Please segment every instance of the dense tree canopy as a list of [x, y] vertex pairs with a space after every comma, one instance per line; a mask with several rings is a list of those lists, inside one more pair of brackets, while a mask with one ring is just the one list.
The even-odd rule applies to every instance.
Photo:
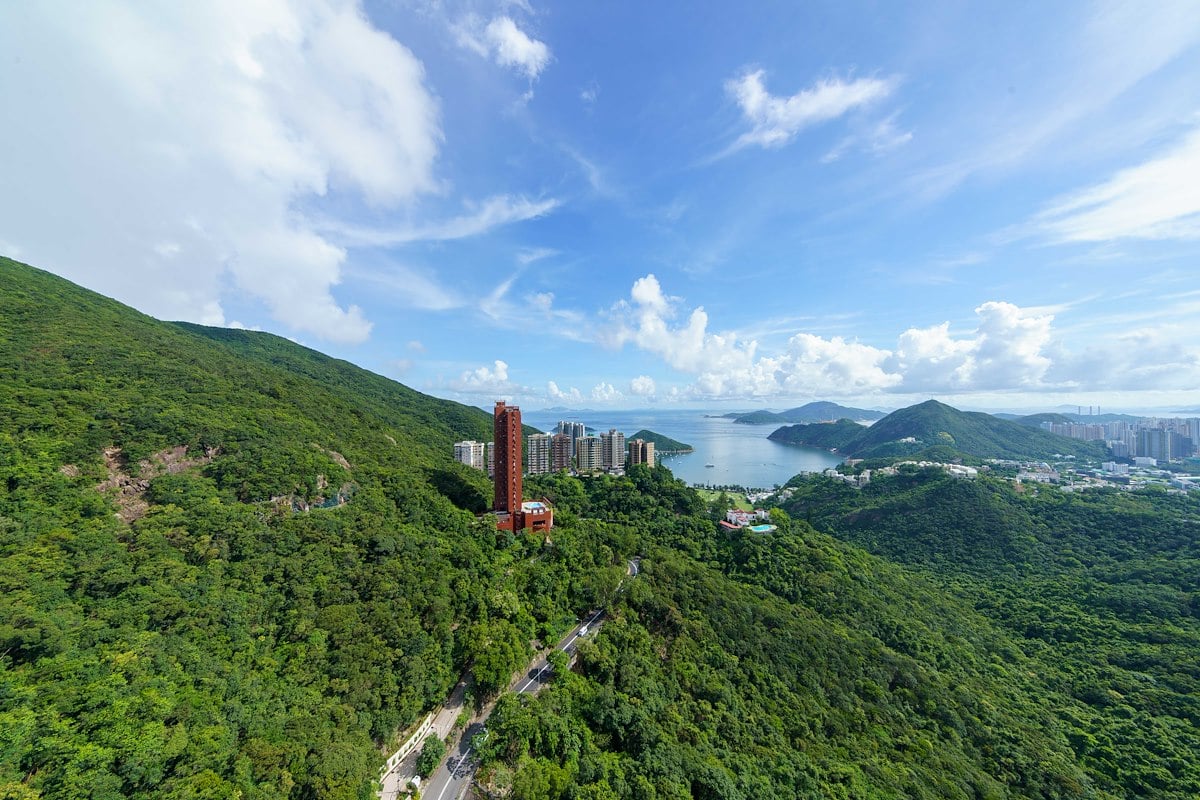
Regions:
[[[477, 696], [500, 693], [489, 737], [480, 743], [485, 786], [512, 798], [794, 798], [1194, 797], [1200, 794], [1197, 501], [1163, 492], [1066, 494], [916, 471], [856, 489], [820, 478], [799, 478], [773, 533], [729, 532], [715, 525], [720, 512], [661, 467], [635, 466], [622, 477], [531, 476], [526, 491], [555, 502], [557, 524], [549, 537], [512, 535], [475, 518], [490, 493], [486, 475], [450, 461], [453, 440], [488, 436], [487, 413], [435, 399], [271, 335], [161, 323], [16, 262], [0, 260], [0, 692], [0, 798], [370, 798], [382, 759], [402, 731], [444, 698], [463, 670], [474, 669]], [[501, 693], [538, 644], [556, 640], [585, 610], [609, 607], [611, 619], [583, 645], [574, 672], [558, 659], [553, 685], [536, 699]], [[629, 559], [641, 555], [641, 575], [626, 576]]]

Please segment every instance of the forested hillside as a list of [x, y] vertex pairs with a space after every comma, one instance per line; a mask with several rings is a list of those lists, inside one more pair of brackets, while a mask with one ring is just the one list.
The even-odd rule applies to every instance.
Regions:
[[620, 595], [615, 617], [581, 653], [579, 668], [536, 699], [504, 697], [482, 745], [485, 783], [497, 797], [531, 798], [898, 798], [1113, 797], [1077, 759], [1065, 715], [1083, 706], [1042, 679], [1040, 665], [1023, 653], [1012, 637], [963, 600], [949, 596], [929, 581], [776, 513], [777, 532], [763, 535], [747, 531], [719, 532], [693, 497], [660, 469], [633, 468], [627, 478], [583, 482], [560, 475], [538, 481], [578, 514], [626, 522], [642, 541], [643, 571]]
[[639, 439], [653, 443], [657, 454], [687, 453], [693, 452], [693, 447], [689, 444], [674, 439], [647, 429], [642, 429], [637, 432], [626, 437], [628, 441]]
[[1075, 440], [980, 412], [964, 412], [934, 400], [930, 400], [892, 413], [868, 427], [851, 427], [847, 420], [782, 427], [771, 434], [770, 438], [782, 442], [832, 448], [846, 454], [864, 458], [889, 458], [951, 452], [975, 457], [1017, 459], [1046, 459], [1061, 455], [1096, 458], [1105, 456], [1104, 443]]
[[[773, 510], [774, 534], [723, 531], [714, 521], [722, 514], [660, 467], [634, 466], [624, 477], [531, 476], [526, 492], [556, 503], [556, 527], [548, 539], [502, 533], [475, 519], [491, 491], [484, 474], [451, 462], [450, 443], [489, 433], [487, 413], [435, 399], [271, 335], [162, 323], [29, 267], [0, 263], [0, 785], [0, 798], [369, 799], [386, 749], [471, 667], [480, 697], [498, 691], [527, 663], [534, 640], [553, 641], [584, 610], [609, 606], [612, 617], [539, 699], [502, 697], [481, 750], [485, 791], [515, 800], [840, 798], [1193, 797], [1199, 792], [1196, 503], [1167, 494], [1070, 496], [905, 473], [860, 492], [830, 481], [798, 479], [788, 513]], [[626, 578], [625, 561], [641, 554], [642, 574]]]
[[6, 260], [0, 262], [0, 631], [0, 796], [28, 798], [369, 798], [384, 748], [396, 732], [444, 697], [465, 665], [473, 662], [485, 689], [523, 664], [531, 639], [556, 632], [595, 599], [601, 544], [564, 532], [556, 552], [531, 562], [525, 550], [541, 545], [478, 526], [472, 512], [485, 506], [491, 490], [483, 474], [451, 463], [449, 446], [456, 438], [488, 436], [490, 417], [482, 411], [438, 400], [271, 335], [161, 323], [40, 271]]
[[876, 553], [920, 569], [944, 588], [968, 602], [1012, 637], [1050, 685], [1065, 698], [1054, 713], [1066, 726], [1080, 763], [1108, 790], [1125, 797], [1200, 797], [1200, 555], [1200, 497], [1156, 491], [1124, 492], [1103, 489], [1069, 494], [1052, 487], [1023, 487], [997, 480], [962, 481], [928, 469], [875, 480], [860, 492], [830, 480], [798, 477], [791, 483], [796, 492], [785, 506], [792, 515]]

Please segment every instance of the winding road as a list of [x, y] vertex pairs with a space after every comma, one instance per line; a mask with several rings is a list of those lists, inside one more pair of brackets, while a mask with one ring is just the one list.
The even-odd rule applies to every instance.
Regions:
[[[455, 748], [422, 787], [421, 795], [424, 800], [459, 800], [468, 790], [479, 764], [473, 757], [473, 743], [477, 735], [487, 736], [486, 723], [491, 711], [490, 705], [482, 716], [467, 727]], [[595, 612], [577, 625], [561, 640], [556, 649], [565, 653], [569, 659], [573, 658], [580, 639], [594, 634], [604, 622], [605, 612], [601, 610]], [[546, 657], [542, 655], [532, 663], [524, 678], [520, 679], [514, 689], [518, 694], [536, 694], [548, 682], [553, 670]], [[640, 557], [629, 560], [627, 571], [628, 577], [636, 577], [640, 570]]]

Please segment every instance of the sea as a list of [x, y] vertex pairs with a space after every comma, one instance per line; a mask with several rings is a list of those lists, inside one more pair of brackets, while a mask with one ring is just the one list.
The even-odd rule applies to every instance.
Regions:
[[552, 432], [560, 420], [583, 423], [597, 434], [614, 428], [629, 436], [644, 428], [690, 445], [694, 448], [694, 453], [664, 456], [660, 461], [678, 477], [693, 486], [737, 486], [766, 489], [783, 484], [798, 473], [819, 472], [841, 463], [842, 457], [825, 450], [777, 443], [766, 438], [779, 426], [735, 424], [731, 419], [718, 416], [719, 412], [650, 409], [634, 411], [522, 411], [522, 422], [545, 432]]

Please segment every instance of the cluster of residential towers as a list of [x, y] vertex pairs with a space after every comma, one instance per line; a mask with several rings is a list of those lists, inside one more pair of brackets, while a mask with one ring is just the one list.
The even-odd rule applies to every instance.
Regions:
[[[636, 439], [627, 442], [623, 433], [615, 429], [595, 435], [588, 435], [585, 425], [579, 422], [559, 421], [554, 433], [538, 433], [528, 436], [525, 440], [523, 469], [525, 474], [540, 474], [565, 470], [577, 474], [620, 473], [628, 466], [639, 464], [654, 465], [654, 442]], [[499, 448], [495, 442], [486, 443], [468, 440], [454, 444], [454, 456], [459, 462], [481, 470], [486, 469], [490, 477], [495, 478], [497, 471], [495, 454]]]

